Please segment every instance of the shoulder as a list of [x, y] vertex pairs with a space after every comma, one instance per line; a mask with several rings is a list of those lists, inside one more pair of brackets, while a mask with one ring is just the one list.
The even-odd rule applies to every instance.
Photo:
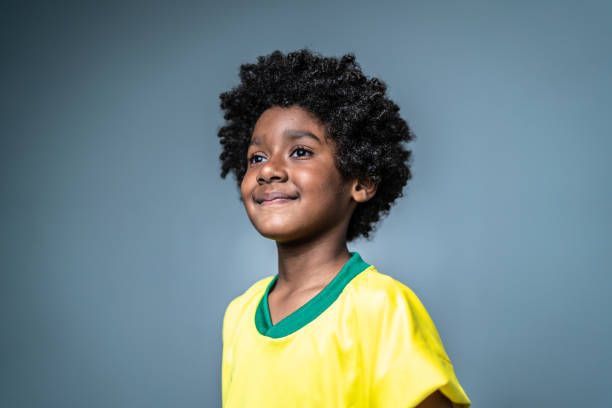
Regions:
[[373, 266], [354, 278], [349, 295], [356, 311], [356, 322], [366, 375], [371, 386], [371, 398], [373, 406], [416, 406], [437, 389], [457, 406], [468, 407], [470, 402], [455, 376], [453, 365], [447, 354], [436, 328], [425, 307], [412, 289], [392, 277], [379, 272]]
[[243, 293], [231, 300], [226, 308], [225, 315], [230, 315], [240, 310], [254, 302], [258, 302], [261, 296], [265, 290], [267, 286], [273, 278], [273, 276], [269, 276], [259, 280], [254, 283], [247, 289]]
[[[420, 300], [411, 288], [392, 277], [378, 271], [374, 266], [370, 266], [354, 279], [351, 286], [355, 293], [358, 303], [370, 306], [407, 306], [413, 309], [417, 312], [424, 308]], [[373, 309], [378, 311], [378, 308]]]
[[391, 330], [388, 334], [394, 337], [400, 334], [407, 336], [406, 340], [435, 348], [447, 360], [446, 354], [441, 350], [441, 340], [437, 330], [427, 310], [419, 298], [410, 287], [390, 276], [380, 272], [372, 266], [355, 278], [353, 286], [355, 306], [362, 326], [381, 335]]
[[253, 284], [241, 294], [230, 301], [225, 310], [223, 321], [223, 329], [224, 337], [237, 326], [241, 317], [247, 309], [256, 307], [267, 286], [273, 278], [273, 275], [259, 280]]

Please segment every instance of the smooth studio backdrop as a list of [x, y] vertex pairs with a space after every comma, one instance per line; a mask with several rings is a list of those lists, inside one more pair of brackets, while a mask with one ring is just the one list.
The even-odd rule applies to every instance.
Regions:
[[1, 318], [0, 407], [214, 407], [220, 405], [221, 324], [225, 305], [256, 280], [276, 273], [275, 245], [257, 234], [241, 207], [234, 179], [220, 180], [218, 129], [223, 123], [217, 96], [238, 83], [238, 66], [277, 49], [287, 52], [304, 46], [335, 57], [353, 51], [367, 76], [381, 77], [415, 133], [413, 179], [371, 240], [349, 245], [380, 270], [410, 286], [424, 302], [437, 326], [460, 381], [476, 407], [606, 407], [612, 399], [611, 380], [611, 203], [612, 7], [610, 2], [517, 1], [247, 2], [3, 2], [0, 11], [2, 94], [0, 101]]

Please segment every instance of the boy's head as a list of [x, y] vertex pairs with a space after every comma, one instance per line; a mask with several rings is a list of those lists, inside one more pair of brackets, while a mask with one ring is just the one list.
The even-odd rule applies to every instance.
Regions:
[[[226, 123], [218, 132], [223, 149], [220, 157], [222, 164], [222, 178], [232, 171], [241, 189], [241, 198], [254, 225], [264, 235], [275, 236], [271, 229], [284, 218], [302, 218], [301, 228], [307, 227], [308, 217], [318, 218], [312, 211], [322, 211], [321, 216], [346, 218], [346, 240], [350, 241], [360, 236], [368, 237], [381, 215], [388, 213], [391, 204], [402, 195], [402, 189], [411, 176], [410, 165], [411, 151], [405, 149], [402, 143], [412, 141], [414, 137], [406, 122], [398, 115], [399, 107], [385, 96], [386, 85], [377, 78], [366, 79], [352, 53], [339, 58], [324, 57], [305, 49], [285, 54], [278, 51], [257, 58], [257, 64], [245, 64], [240, 67], [241, 83], [230, 91], [222, 93], [220, 97]], [[285, 201], [261, 201], [270, 192], [280, 192], [290, 197]], [[290, 135], [289, 130], [306, 130], [316, 137]], [[326, 179], [321, 172], [325, 166], [330, 166]], [[320, 195], [318, 205], [313, 194]], [[318, 180], [311, 176], [322, 175]]]

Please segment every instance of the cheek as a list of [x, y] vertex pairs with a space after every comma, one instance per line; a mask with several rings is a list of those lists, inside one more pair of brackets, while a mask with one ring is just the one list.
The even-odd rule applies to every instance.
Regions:
[[242, 194], [246, 194], [250, 189], [251, 191], [251, 186], [253, 183], [253, 176], [250, 172], [246, 172], [242, 178], [242, 180], [240, 183], [240, 191]]
[[318, 176], [311, 177], [307, 180], [303, 179], [303, 186], [307, 186], [307, 189], [312, 196], [318, 201], [322, 201], [328, 203], [332, 202], [336, 204], [340, 201], [344, 201], [343, 198], [348, 194], [346, 188], [339, 175], [332, 174], [325, 177]]
[[247, 172], [243, 178], [243, 179], [240, 185], [240, 191], [243, 198], [244, 199], [246, 199], [246, 196], [250, 196], [252, 189], [251, 184], [252, 186], [252, 178]]

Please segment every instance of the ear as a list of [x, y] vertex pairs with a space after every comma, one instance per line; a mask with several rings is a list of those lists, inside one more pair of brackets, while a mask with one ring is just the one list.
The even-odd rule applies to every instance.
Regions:
[[352, 184], [351, 193], [353, 199], [358, 203], [362, 203], [367, 201], [371, 199], [375, 195], [377, 188], [377, 184], [373, 180], [368, 178], [364, 180], [354, 180]]

